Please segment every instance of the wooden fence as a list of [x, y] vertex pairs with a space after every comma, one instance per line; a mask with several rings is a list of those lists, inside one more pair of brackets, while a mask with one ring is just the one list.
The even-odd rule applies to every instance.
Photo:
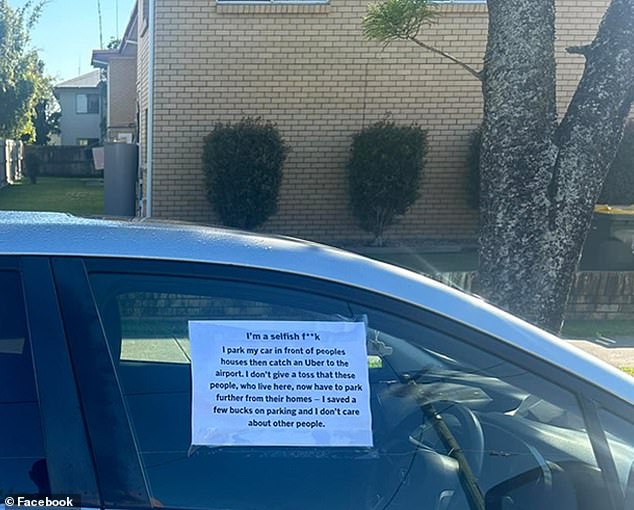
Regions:
[[46, 177], [101, 177], [104, 173], [94, 167], [92, 148], [77, 146], [39, 146], [29, 145], [26, 149], [30, 157], [32, 154], [39, 162], [39, 175]]
[[24, 146], [22, 142], [5, 139], [0, 139], [0, 187], [17, 182], [22, 178], [24, 157]]
[[[571, 295], [567, 306], [566, 319], [589, 320], [634, 320], [634, 271], [580, 271], [576, 273]], [[476, 272], [453, 272], [451, 273], [441, 273], [435, 276], [439, 280], [467, 291], [471, 290]]]

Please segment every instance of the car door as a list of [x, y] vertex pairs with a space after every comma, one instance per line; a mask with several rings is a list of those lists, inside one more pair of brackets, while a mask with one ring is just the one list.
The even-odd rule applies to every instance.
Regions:
[[[633, 457], [631, 405], [562, 369], [494, 338], [405, 302], [338, 283], [273, 271], [201, 263], [95, 258], [54, 258], [52, 265], [74, 371], [77, 381], [105, 507], [223, 508], [250, 509], [392, 508], [479, 509], [625, 510], [633, 501], [625, 499], [633, 483], [630, 473]], [[259, 326], [302, 324], [311, 332], [362, 323], [362, 339], [320, 355], [306, 353], [268, 358], [269, 375], [260, 375], [265, 370], [221, 370], [209, 375], [210, 385], [220, 381], [228, 386], [215, 392], [216, 404], [208, 408], [211, 426], [223, 422], [216, 407], [256, 416], [240, 422], [256, 439], [249, 443], [236, 435], [229, 443], [193, 442], [192, 422], [198, 398], [192, 387], [192, 363], [198, 365], [189, 323], [199, 323], [210, 329], [246, 323], [257, 332]], [[314, 433], [314, 444], [289, 446], [284, 428], [329, 427], [328, 413], [352, 413], [365, 407], [370, 411], [371, 442], [342, 445], [333, 434]], [[275, 374], [291, 374], [290, 369], [272, 369], [288, 357], [288, 361], [346, 367], [361, 360], [364, 368], [353, 373], [363, 383], [344, 385], [338, 375], [318, 383], [326, 390], [310, 405], [295, 397], [310, 398], [314, 389], [294, 375], [289, 384], [274, 386]], [[250, 365], [249, 352], [236, 349], [223, 358], [227, 366]], [[278, 334], [275, 338], [281, 353], [297, 349], [299, 337]], [[340, 435], [364, 424], [357, 420], [338, 420]], [[265, 428], [274, 427], [273, 440], [257, 442]], [[225, 404], [229, 394], [241, 404]]]
[[100, 498], [77, 391], [72, 370], [49, 262], [45, 257], [0, 257], [0, 417], [0, 487], [1, 503], [11, 506], [17, 502], [16, 494], [34, 495], [72, 495], [74, 504], [87, 507], [99, 507]]

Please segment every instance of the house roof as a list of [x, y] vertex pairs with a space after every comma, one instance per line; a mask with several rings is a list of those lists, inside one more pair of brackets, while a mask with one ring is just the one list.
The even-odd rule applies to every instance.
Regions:
[[112, 57], [119, 56], [119, 49], [102, 49], [100, 50], [93, 50], [92, 53], [91, 65], [95, 67], [106, 68]]
[[117, 48], [107, 49], [97, 49], [92, 51], [92, 56], [91, 63], [94, 67], [103, 68], [107, 68], [112, 58], [125, 57], [131, 58], [136, 56], [137, 46], [138, 18], [138, 7], [135, 3], [121, 41]]
[[101, 72], [98, 70], [94, 70], [90, 72], [71, 79], [58, 84], [54, 87], [55, 89], [76, 88], [97, 88], [101, 80]]

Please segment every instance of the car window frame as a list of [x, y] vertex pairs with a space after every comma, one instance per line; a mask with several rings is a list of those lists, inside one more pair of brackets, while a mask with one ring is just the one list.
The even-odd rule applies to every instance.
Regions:
[[101, 491], [102, 508], [152, 508], [147, 479], [144, 475], [138, 450], [125, 407], [117, 374], [112, 360], [82, 259], [75, 257], [51, 257], [51, 264], [61, 312], [63, 318], [74, 374], [80, 389], [80, 399], [88, 431]]
[[[45, 446], [49, 470], [57, 479], [57, 491], [71, 494], [76, 486], [83, 487], [82, 506], [101, 507], [102, 503], [96, 477], [92, 451], [88, 443], [87, 431], [79, 400], [79, 392], [72, 367], [63, 323], [59, 308], [49, 260], [44, 257], [24, 257], [21, 262], [27, 320], [32, 346], [32, 354], [40, 404], [42, 424], [45, 435]], [[67, 461], [70, 456], [72, 464]]]
[[0, 271], [14, 273], [18, 276], [21, 287], [26, 326], [38, 406], [40, 414], [42, 436], [49, 480], [56, 493], [75, 494], [77, 487], [82, 487], [83, 507], [101, 507], [101, 502], [85, 428], [73, 373], [70, 366], [63, 326], [57, 305], [57, 298], [53, 284], [48, 257], [30, 257], [0, 256]]
[[[106, 257], [72, 258], [75, 279], [81, 271], [84, 282], [80, 285], [89, 287], [89, 273], [107, 273], [198, 278], [251, 283], [282, 288], [292, 289], [348, 302], [354, 311], [355, 305], [371, 308], [432, 328], [525, 369], [542, 378], [566, 389], [577, 398], [586, 420], [596, 412], [596, 402], [600, 402], [601, 406], [630, 423], [627, 411], [632, 408], [629, 403], [572, 373], [509, 343], [426, 309], [382, 294], [332, 281], [267, 269], [199, 262]], [[610, 479], [615, 472], [613, 460], [601, 441], [601, 435], [590, 434], [593, 449], [598, 455], [597, 461], [608, 485], [613, 487], [614, 481]], [[67, 263], [70, 258], [58, 257], [54, 260], [54, 266]], [[93, 293], [85, 293], [85, 297], [90, 294], [93, 300], [91, 306], [96, 309]], [[78, 306], [69, 299], [65, 306]], [[101, 327], [102, 342], [106, 344], [105, 336]], [[618, 508], [618, 503], [611, 502], [612, 508]], [[56, 271], [56, 278], [64, 275]]]

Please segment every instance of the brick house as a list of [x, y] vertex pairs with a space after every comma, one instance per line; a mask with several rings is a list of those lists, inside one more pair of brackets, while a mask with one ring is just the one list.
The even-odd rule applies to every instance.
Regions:
[[138, 21], [136, 4], [118, 48], [94, 50], [91, 63], [95, 67], [105, 70], [106, 83], [105, 110], [105, 142], [124, 141], [130, 143], [137, 141], [137, 119], [138, 115], [137, 106], [137, 51]]
[[[477, 213], [466, 204], [465, 165], [469, 134], [480, 123], [482, 106], [480, 83], [464, 70], [410, 43], [398, 42], [386, 47], [363, 39], [361, 24], [369, 0], [345, 0], [288, 2], [211, 0], [155, 0], [150, 13], [151, 0], [140, 0], [133, 16], [138, 15], [138, 34], [127, 34], [138, 42], [136, 75], [141, 171], [143, 182], [142, 210], [156, 217], [213, 223], [215, 219], [205, 195], [201, 166], [202, 140], [216, 122], [236, 121], [245, 116], [260, 116], [277, 124], [291, 149], [285, 167], [278, 212], [261, 230], [332, 242], [363, 241], [371, 237], [359, 229], [349, 210], [345, 170], [352, 133], [387, 116], [398, 123], [417, 123], [428, 129], [429, 153], [422, 185], [422, 196], [403, 219], [386, 233], [387, 239], [474, 238], [477, 226]], [[438, 2], [439, 21], [426, 29], [424, 40], [480, 69], [488, 32], [485, 0], [475, 1]], [[557, 0], [558, 22], [558, 94], [561, 111], [565, 109], [584, 67], [583, 57], [566, 53], [565, 47], [591, 41], [609, 0]]]

